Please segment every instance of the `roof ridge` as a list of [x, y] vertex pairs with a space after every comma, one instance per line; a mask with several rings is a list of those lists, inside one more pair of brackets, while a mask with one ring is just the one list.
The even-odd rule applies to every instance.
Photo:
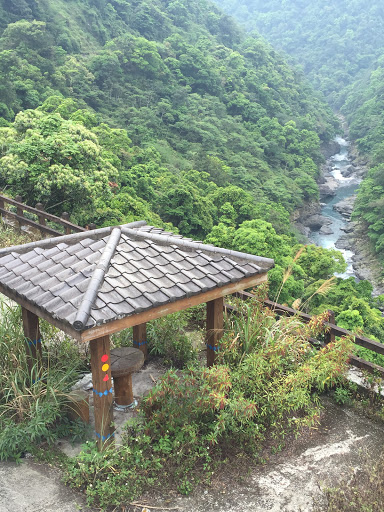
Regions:
[[114, 227], [106, 244], [100, 259], [93, 273], [86, 291], [81, 302], [75, 319], [72, 326], [77, 330], [82, 330], [85, 328], [90, 315], [91, 309], [95, 301], [96, 297], [101, 285], [104, 280], [105, 274], [114, 255], [121, 236], [121, 231], [120, 227]]
[[136, 221], [118, 226], [110, 226], [102, 228], [98, 228], [93, 230], [87, 230], [82, 232], [65, 235], [57, 237], [53, 237], [24, 244], [4, 248], [0, 249], [0, 257], [12, 252], [17, 252], [21, 254], [26, 252], [30, 249], [41, 247], [55, 246], [59, 243], [78, 241], [87, 238], [97, 238], [99, 235], [111, 233], [113, 229], [117, 227], [121, 229], [125, 227], [134, 228], [139, 228], [148, 224], [143, 220], [141, 221]]
[[183, 248], [185, 250], [200, 250], [207, 253], [220, 254], [234, 258], [243, 259], [250, 261], [257, 264], [273, 266], [275, 261], [272, 259], [249, 254], [213, 246], [201, 243], [173, 237], [172, 236], [157, 234], [146, 231], [136, 230], [122, 226], [122, 233], [132, 237], [141, 238], [146, 238], [157, 242], [162, 245], [176, 245]]

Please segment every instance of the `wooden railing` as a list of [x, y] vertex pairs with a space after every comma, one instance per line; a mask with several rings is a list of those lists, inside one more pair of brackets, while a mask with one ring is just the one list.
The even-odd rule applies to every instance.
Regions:
[[[20, 195], [13, 199], [0, 194], [0, 216], [6, 218], [10, 218], [17, 221], [20, 226], [29, 226], [39, 230], [43, 234], [47, 234], [51, 236], [60, 236], [74, 232], [79, 232], [86, 231], [86, 229], [70, 222], [70, 218], [68, 213], [64, 212], [61, 218], [51, 214], [45, 211], [42, 203], [37, 203], [34, 208], [23, 203]], [[94, 229], [96, 225], [89, 225], [88, 229]]]
[[[354, 339], [354, 343], [379, 354], [384, 354], [384, 344], [363, 336], [356, 335], [345, 329], [340, 327], [335, 324], [334, 313], [330, 310], [330, 321], [325, 324], [328, 329], [326, 340], [327, 343], [334, 341], [336, 336], [352, 336]], [[276, 315], [283, 316], [296, 316], [306, 323], [310, 321], [313, 316], [268, 300], [264, 300], [263, 305], [274, 311]], [[376, 364], [354, 355], [350, 355], [350, 362], [351, 365], [367, 371], [374, 374], [379, 375], [384, 378], [384, 368]], [[248, 299], [255, 298], [253, 294], [246, 292], [238, 292], [233, 295], [244, 300]], [[315, 346], [321, 346], [321, 341], [311, 338], [308, 341]], [[236, 313], [236, 308], [225, 303], [226, 310]]]

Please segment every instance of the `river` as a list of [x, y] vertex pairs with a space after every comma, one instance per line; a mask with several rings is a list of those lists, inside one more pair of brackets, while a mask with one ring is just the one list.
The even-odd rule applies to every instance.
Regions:
[[356, 278], [352, 265], [352, 259], [354, 254], [351, 250], [341, 249], [336, 247], [339, 240], [344, 234], [343, 228], [345, 228], [349, 219], [344, 216], [332, 207], [339, 202], [354, 195], [362, 179], [354, 176], [344, 178], [343, 173], [352, 163], [349, 154], [350, 142], [341, 137], [336, 137], [335, 141], [339, 144], [340, 148], [339, 152], [327, 159], [326, 168], [332, 167], [330, 173], [337, 183], [337, 187], [335, 196], [326, 198], [321, 204], [321, 215], [329, 219], [329, 227], [332, 232], [331, 234], [324, 234], [319, 230], [311, 231], [309, 237], [312, 242], [319, 246], [326, 248], [338, 248], [343, 254], [348, 266], [346, 272], [337, 276], [347, 278], [352, 276]]

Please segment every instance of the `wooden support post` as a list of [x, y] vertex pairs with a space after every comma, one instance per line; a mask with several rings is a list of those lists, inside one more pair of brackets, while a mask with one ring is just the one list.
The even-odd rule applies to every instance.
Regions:
[[26, 345], [28, 367], [31, 375], [32, 383], [38, 380], [41, 376], [42, 362], [42, 348], [38, 316], [26, 309], [22, 307], [22, 316], [24, 335], [26, 339], [27, 347]]
[[139, 349], [143, 352], [144, 356], [144, 360], [146, 359], [148, 354], [147, 341], [146, 323], [142, 324], [141, 324], [133, 326], [133, 345], [134, 347]]
[[223, 318], [224, 298], [220, 297], [211, 301], [207, 302], [207, 319], [206, 326], [207, 330], [206, 334], [207, 354], [207, 366], [209, 367], [214, 364], [219, 347], [218, 343], [223, 333]]
[[[42, 213], [41, 215], [37, 214], [38, 216], [38, 221], [40, 225], [45, 226], [46, 224], [45, 217]], [[44, 207], [42, 203], [37, 203], [35, 207], [38, 210], [42, 212], [44, 212]]]
[[[23, 209], [21, 206], [17, 206], [16, 209], [17, 210], [16, 212], [19, 217], [23, 217], [24, 216]], [[22, 197], [19, 195], [18, 194], [15, 198], [15, 202], [16, 201], [20, 203], [22, 202]], [[19, 220], [19, 223], [20, 229], [23, 224], [22, 221]]]
[[[325, 340], [326, 344], [335, 342], [335, 334], [331, 329], [325, 336]], [[335, 315], [334, 311], [330, 310], [328, 310], [329, 314], [329, 318], [328, 322], [332, 324], [334, 324], [336, 323], [335, 319]]]
[[[63, 212], [61, 216], [62, 219], [69, 222], [70, 221], [70, 217], [68, 212]], [[69, 226], [65, 226], [65, 233], [66, 235], [71, 234], [72, 231], [70, 227]]]
[[91, 366], [92, 370], [93, 394], [94, 402], [95, 432], [99, 449], [102, 449], [106, 442], [110, 443], [113, 439], [113, 391], [111, 375], [110, 344], [109, 336], [104, 336], [90, 341]]

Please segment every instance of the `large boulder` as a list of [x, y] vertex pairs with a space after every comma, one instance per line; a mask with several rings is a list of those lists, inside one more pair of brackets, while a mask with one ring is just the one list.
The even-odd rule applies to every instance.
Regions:
[[356, 196], [351, 196], [333, 205], [333, 209], [338, 212], [342, 215], [348, 218], [351, 216], [355, 199]]
[[302, 220], [304, 226], [308, 227], [312, 230], [320, 230], [324, 225], [328, 225], [333, 222], [328, 218], [318, 214], [314, 215], [312, 215]]
[[335, 188], [334, 188], [330, 186], [328, 180], [326, 183], [322, 184], [319, 185], [319, 193], [321, 198], [323, 198], [332, 197], [336, 195]]

